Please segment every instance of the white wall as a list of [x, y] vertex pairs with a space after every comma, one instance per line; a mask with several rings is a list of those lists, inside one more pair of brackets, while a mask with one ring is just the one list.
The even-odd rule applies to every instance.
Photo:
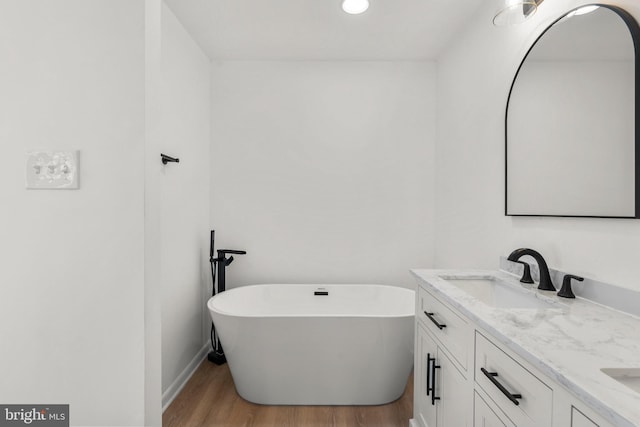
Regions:
[[[545, 1], [531, 20], [521, 26], [496, 28], [490, 22], [498, 2], [489, 0], [469, 27], [438, 60], [438, 119], [436, 224], [437, 244], [436, 267], [463, 267], [496, 268], [499, 255], [505, 255], [515, 248], [523, 246], [535, 248], [543, 254], [552, 267], [633, 289], [640, 290], [640, 285], [635, 268], [640, 247], [640, 221], [611, 219], [525, 218], [504, 216], [504, 119], [507, 94], [515, 72], [528, 47], [548, 25], [567, 11], [587, 2], [576, 0]], [[634, 0], [617, 0], [619, 4], [640, 19], [640, 4]]]
[[208, 313], [205, 309], [209, 283], [208, 262], [209, 204], [210, 90], [210, 64], [208, 59], [192, 39], [168, 7], [164, 6], [162, 12], [162, 41], [160, 118], [160, 146], [156, 156], [161, 152], [180, 158], [180, 163], [162, 167], [160, 179], [161, 244], [162, 302], [162, 388], [165, 401], [171, 399], [188, 376], [190, 364], [201, 362], [203, 354], [202, 350], [208, 339]]
[[[144, 1], [108, 0], [3, 1], [0, 16], [0, 145], [4, 162], [0, 170], [0, 225], [0, 253], [2, 293], [0, 300], [0, 403], [70, 403], [72, 425], [132, 426], [144, 424], [144, 202], [145, 72]], [[24, 154], [27, 149], [36, 148], [74, 148], [80, 150], [80, 189], [75, 191], [26, 190], [24, 186]]]
[[161, 128], [162, 118], [160, 112], [161, 103], [162, 11], [162, 0], [145, 0], [145, 110], [144, 205], [145, 216], [144, 221], [144, 312], [145, 334], [144, 338], [145, 352], [144, 358], [145, 390], [144, 400], [145, 426], [162, 426], [161, 329], [161, 314], [162, 292], [161, 286], [162, 280], [161, 267], [162, 263], [161, 248], [161, 176], [163, 168], [158, 161], [158, 154], [162, 139]]
[[413, 287], [409, 267], [431, 267], [434, 251], [434, 222], [435, 68], [431, 62], [214, 62], [212, 66], [212, 138], [211, 223], [218, 233], [218, 247], [248, 250], [248, 256], [238, 256], [228, 271], [229, 286], [259, 283], [381, 283]]

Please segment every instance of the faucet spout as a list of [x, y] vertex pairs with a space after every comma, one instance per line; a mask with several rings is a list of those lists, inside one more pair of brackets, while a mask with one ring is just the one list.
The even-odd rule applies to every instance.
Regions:
[[522, 256], [528, 255], [535, 259], [538, 265], [540, 274], [540, 280], [539, 284], [538, 289], [542, 290], [555, 291], [556, 289], [553, 284], [550, 275], [548, 267], [542, 255], [538, 252], [532, 249], [528, 248], [520, 248], [515, 250], [509, 255], [507, 259], [514, 262], [518, 261]]

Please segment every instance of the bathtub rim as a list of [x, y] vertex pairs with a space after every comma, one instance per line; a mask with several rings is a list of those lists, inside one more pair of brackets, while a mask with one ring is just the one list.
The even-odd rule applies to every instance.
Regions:
[[[340, 314], [334, 315], [328, 314], [324, 315], [300, 313], [292, 314], [285, 314], [265, 315], [264, 313], [258, 314], [239, 314], [212, 308], [211, 302], [221, 294], [219, 293], [207, 300], [207, 309], [219, 315], [238, 318], [263, 318], [267, 319], [288, 318], [321, 318], [342, 319], [363, 318], [398, 319], [415, 317], [415, 304], [410, 304], [411, 312], [395, 314]], [[316, 287], [320, 288], [330, 286], [368, 286], [389, 288], [412, 293], [411, 301], [415, 301], [415, 290], [398, 286], [390, 285], [359, 283], [335, 283], [329, 284], [325, 283], [321, 284], [295, 283], [265, 283], [261, 284], [255, 284], [240, 286], [224, 291], [231, 292], [238, 289], [268, 286], [301, 286]]]

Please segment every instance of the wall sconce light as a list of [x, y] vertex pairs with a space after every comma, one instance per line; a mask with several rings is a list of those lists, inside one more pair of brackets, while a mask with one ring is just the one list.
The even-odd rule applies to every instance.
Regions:
[[537, 7], [545, 0], [505, 0], [503, 6], [496, 14], [493, 19], [493, 24], [496, 26], [505, 26], [516, 25], [522, 23], [534, 15], [537, 10]]

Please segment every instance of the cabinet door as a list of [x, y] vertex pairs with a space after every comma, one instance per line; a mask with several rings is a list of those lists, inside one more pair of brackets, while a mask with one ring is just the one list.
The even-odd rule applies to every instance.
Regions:
[[437, 427], [471, 427], [472, 410], [470, 396], [470, 387], [465, 379], [456, 367], [448, 355], [439, 348], [436, 364], [439, 368], [435, 370], [436, 377], [435, 386], [435, 393], [440, 399], [436, 401], [437, 413]]
[[415, 373], [414, 384], [414, 420], [418, 423], [420, 427], [436, 427], [436, 406], [432, 404], [431, 396], [432, 392], [428, 387], [430, 388], [432, 381], [430, 374], [432, 364], [437, 352], [437, 346], [434, 340], [428, 334], [419, 322], [416, 326], [416, 348], [414, 364]]
[[510, 423], [503, 422], [498, 416], [486, 403], [476, 392], [474, 395], [475, 410], [474, 408], [474, 427], [512, 427], [514, 426]]

